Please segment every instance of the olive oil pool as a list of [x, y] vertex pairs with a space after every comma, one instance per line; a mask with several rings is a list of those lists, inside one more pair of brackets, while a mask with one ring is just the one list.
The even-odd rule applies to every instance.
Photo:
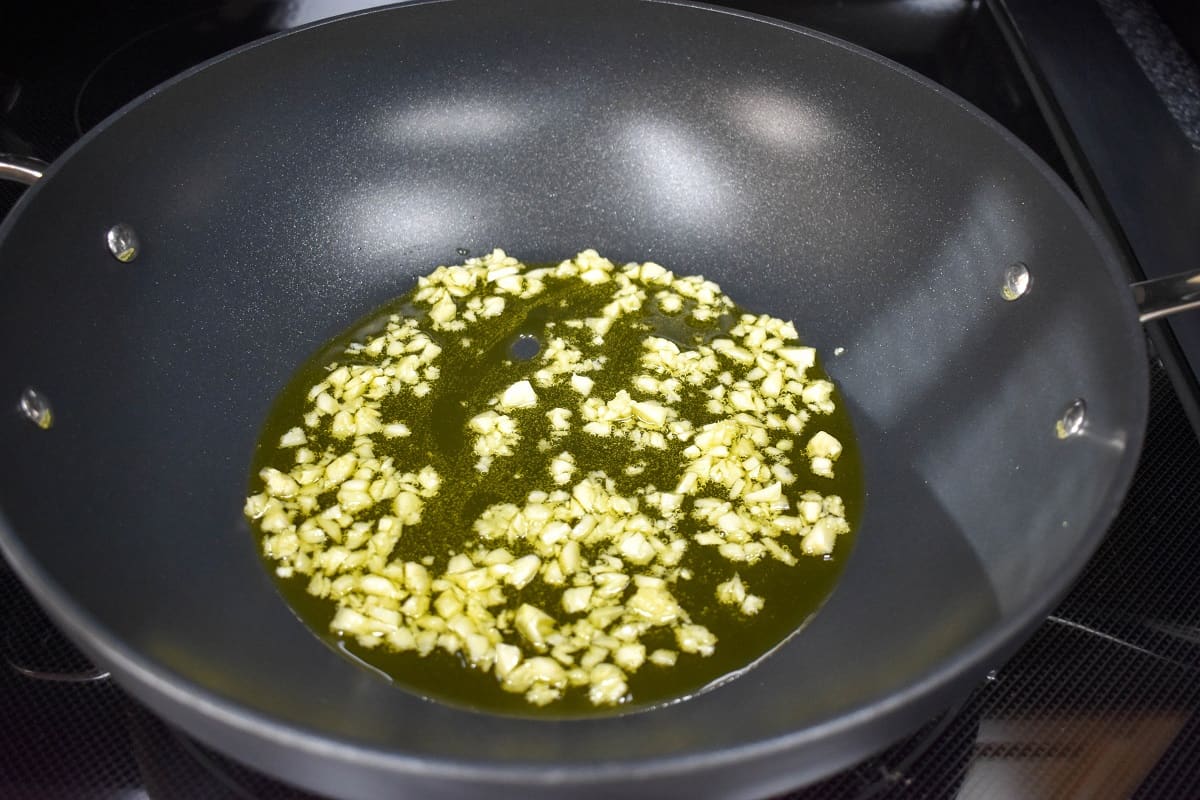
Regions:
[[800, 628], [827, 598], [845, 562], [863, 501], [862, 471], [847, 413], [836, 388], [790, 322], [740, 308], [715, 283], [649, 262], [617, 265], [590, 249], [558, 264], [525, 264], [499, 250], [422, 276], [414, 290], [360, 321], [302, 365], [278, 398], [262, 430], [245, 507], [266, 562], [295, 612], [325, 640], [411, 691], [458, 706], [509, 714], [571, 716], [616, 713], [683, 698], [739, 673]]

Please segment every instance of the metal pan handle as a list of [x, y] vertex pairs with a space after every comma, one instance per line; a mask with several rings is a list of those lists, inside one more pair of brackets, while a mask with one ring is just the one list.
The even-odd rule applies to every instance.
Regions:
[[0, 154], [0, 179], [5, 179], [26, 185], [31, 185], [41, 178], [48, 165], [44, 162], [34, 158], [14, 155]]
[[[19, 620], [11, 618], [3, 621], [8, 630], [0, 641], [0, 656], [14, 672], [28, 679], [46, 682], [80, 684], [102, 681], [111, 677], [109, 672], [94, 666], [83, 666], [77, 669], [66, 669], [37, 663], [46, 660], [48, 653], [39, 651], [37, 647], [23, 646], [16, 641], [20, 638], [14, 635]], [[50, 648], [49, 656], [65, 648], [76, 652], [46, 621], [40, 643], [58, 642]]]
[[1132, 284], [1131, 288], [1139, 311], [1139, 319], [1142, 323], [1191, 309], [1200, 308], [1200, 270], [1180, 273], [1164, 277]]

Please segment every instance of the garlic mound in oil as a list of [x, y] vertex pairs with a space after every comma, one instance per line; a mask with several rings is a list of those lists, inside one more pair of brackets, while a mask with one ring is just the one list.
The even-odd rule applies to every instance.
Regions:
[[[266, 426], [245, 511], [260, 533], [263, 553], [303, 618], [403, 684], [454, 702], [505, 711], [551, 706], [573, 714], [683, 696], [746, 666], [804, 623], [828, 593], [840, 569], [863, 490], [849, 423], [837, 392], [789, 321], [743, 311], [714, 283], [697, 276], [681, 277], [653, 262], [616, 265], [590, 249], [556, 265], [529, 266], [499, 250], [422, 276], [414, 291], [327, 347], [298, 372]], [[512, 342], [533, 336], [541, 347], [525, 360], [513, 356]]]

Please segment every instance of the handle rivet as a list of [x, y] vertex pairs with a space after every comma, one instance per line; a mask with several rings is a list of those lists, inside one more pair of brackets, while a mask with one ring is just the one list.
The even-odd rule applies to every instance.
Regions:
[[1005, 268], [1003, 276], [1002, 296], [1009, 301], [1015, 301], [1028, 293], [1031, 285], [1031, 275], [1025, 264], [1016, 262]]
[[137, 235], [132, 227], [123, 223], [115, 225], [109, 229], [106, 235], [106, 243], [111, 254], [118, 260], [124, 263], [129, 263], [137, 257], [140, 249], [140, 243]]
[[18, 409], [25, 418], [43, 430], [48, 429], [53, 425], [53, 412], [48, 399], [34, 388], [28, 387], [21, 394], [18, 405]]
[[1078, 435], [1082, 432], [1086, 424], [1087, 410], [1086, 403], [1081, 397], [1067, 405], [1056, 424], [1055, 428], [1058, 438], [1064, 439]]

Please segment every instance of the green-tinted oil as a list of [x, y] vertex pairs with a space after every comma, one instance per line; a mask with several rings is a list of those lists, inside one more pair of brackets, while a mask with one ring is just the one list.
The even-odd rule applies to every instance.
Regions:
[[[431, 463], [443, 479], [441, 491], [426, 504], [420, 525], [406, 528], [391, 558], [417, 561], [433, 555], [432, 574], [441, 573], [451, 554], [478, 548], [471, 524], [487, 506], [504, 501], [522, 505], [530, 490], [554, 491], [546, 469], [550, 457], [566, 449], [577, 458], [576, 481], [594, 469], [606, 471], [624, 495], [651, 484], [668, 491], [676, 486], [684, 461], [679, 452], [687, 445], [672, 441], [666, 452], [648, 448], [634, 453], [627, 439], [594, 437], [578, 431], [580, 396], [563, 381], [553, 389], [538, 388], [538, 408], [515, 412], [522, 436], [513, 457], [497, 457], [487, 475], [478, 471], [465, 421], [487, 408], [487, 400], [538, 369], [540, 355], [525, 361], [514, 357], [512, 346], [520, 336], [532, 336], [543, 344], [554, 334], [570, 339], [589, 357], [602, 353], [610, 359], [603, 370], [587, 373], [596, 381], [591, 396], [609, 398], [645, 370], [639, 366], [643, 338], [652, 333], [692, 347], [728, 332], [742, 309], [708, 324], [689, 320], [690, 300], [680, 314], [663, 315], [650, 297], [640, 312], [625, 315], [612, 327], [602, 347], [579, 347], [578, 332], [562, 325], [563, 320], [596, 316], [610, 297], [612, 284], [591, 287], [549, 280], [545, 292], [530, 300], [509, 299], [504, 314], [455, 333], [433, 332], [423, 321], [422, 328], [444, 349], [437, 363], [442, 374], [427, 397], [398, 396], [383, 401], [382, 420], [406, 422], [413, 434], [403, 439], [374, 438], [376, 457], [393, 456], [401, 469], [415, 471]], [[336, 603], [307, 594], [308, 575], [276, 579], [281, 592], [299, 617], [325, 641], [389, 676], [400, 687], [458, 706], [524, 716], [578, 716], [621, 713], [685, 697], [750, 665], [804, 625], [829, 595], [850, 553], [864, 498], [862, 467], [849, 418], [839, 393], [833, 395], [839, 409], [831, 415], [815, 414], [795, 442], [790, 466], [799, 479], [785, 491], [793, 499], [807, 489], [842, 496], [852, 532], [840, 536], [832, 556], [802, 556], [796, 536], [779, 539], [800, 559], [793, 567], [767, 557], [752, 565], [727, 561], [713, 548], [691, 543], [681, 564], [694, 574], [670, 587], [683, 609], [717, 636], [716, 652], [709, 658], [681, 652], [674, 668], [646, 663], [628, 678], [630, 701], [617, 707], [591, 705], [585, 687], [568, 689], [563, 699], [538, 708], [519, 695], [503, 691], [494, 675], [471, 668], [464, 660], [436, 648], [429, 656], [365, 648], [328, 630]], [[257, 473], [266, 466], [291, 470], [295, 451], [278, 447], [279, 436], [301, 422], [310, 388], [324, 379], [332, 363], [353, 363], [345, 347], [383, 330], [390, 315], [425, 317], [407, 295], [380, 308], [319, 349], [297, 371], [279, 395], [263, 427], [251, 473], [250, 494], [262, 490]], [[816, 430], [825, 430], [844, 443], [833, 480], [810, 475], [803, 445]], [[715, 585], [739, 572], [749, 591], [766, 599], [764, 608], [752, 618], [715, 599]], [[562, 589], [535, 580], [521, 591], [505, 588], [513, 608], [527, 601], [565, 622], [559, 599]], [[545, 411], [557, 406], [572, 409], [573, 431], [546, 452], [538, 451], [537, 442], [550, 435]], [[664, 627], [642, 637], [648, 655], [659, 647], [678, 650], [671, 630]], [[350, 443], [308, 430], [310, 450], [343, 452]], [[686, 394], [678, 411], [699, 426], [719, 418], [697, 402], [688, 405]], [[622, 473], [624, 465], [644, 460], [646, 470], [633, 478]], [[688, 518], [678, 528], [689, 540], [697, 525]], [[825, 377], [820, 363], [807, 373], [810, 378]], [[322, 509], [334, 503], [332, 491], [320, 499]], [[520, 556], [522, 547], [493, 542]], [[276, 564], [264, 560], [273, 576]]]

